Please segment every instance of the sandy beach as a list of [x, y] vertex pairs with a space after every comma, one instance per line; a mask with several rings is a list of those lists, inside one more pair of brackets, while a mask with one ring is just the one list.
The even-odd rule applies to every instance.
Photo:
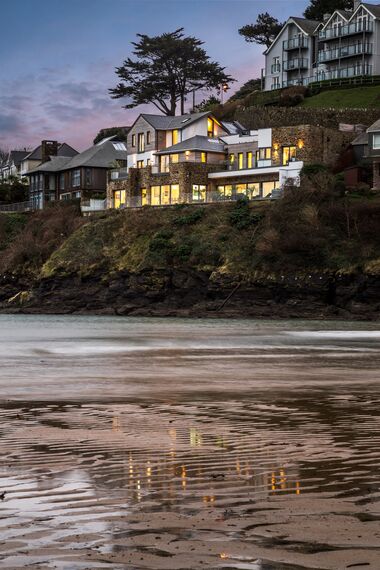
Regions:
[[2, 315], [0, 321], [0, 568], [119, 569], [204, 569], [279, 570], [324, 569], [380, 569], [380, 480], [379, 471], [380, 331], [374, 323], [267, 322], [228, 320], [135, 319]]

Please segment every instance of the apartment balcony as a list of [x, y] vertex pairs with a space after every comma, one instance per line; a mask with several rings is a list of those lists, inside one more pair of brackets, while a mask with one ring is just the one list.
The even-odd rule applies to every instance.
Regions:
[[341, 79], [359, 77], [368, 75], [372, 75], [372, 65], [364, 65], [360, 64], [343, 68], [338, 68], [326, 71], [316, 71], [316, 80], [319, 81]]
[[306, 69], [308, 68], [308, 59], [306, 58], [295, 58], [284, 62], [284, 70], [287, 71]]
[[273, 74], [280, 73], [281, 69], [281, 65], [278, 63], [276, 64], [272, 64], [271, 67], [271, 74]]
[[318, 56], [318, 63], [323, 63], [348, 57], [352, 57], [358, 55], [369, 54], [373, 54], [373, 44], [365, 43], [357, 43], [359, 44], [354, 44], [343, 46], [337, 48], [319, 51]]
[[309, 43], [308, 42], [308, 38], [307, 38], [303, 36], [296, 36], [287, 40], [283, 41], [283, 50], [285, 51], [289, 51], [295, 49], [301, 49], [308, 48]]
[[297, 86], [306, 86], [314, 80], [314, 78], [312, 77], [308, 77], [304, 78], [298, 78], [290, 80], [284, 81], [283, 82], [282, 86], [283, 88]]
[[350, 36], [361, 33], [373, 33], [373, 22], [364, 21], [366, 22], [354, 22], [343, 26], [328, 28], [324, 30], [319, 31], [318, 35], [319, 39], [325, 41], [341, 37]]

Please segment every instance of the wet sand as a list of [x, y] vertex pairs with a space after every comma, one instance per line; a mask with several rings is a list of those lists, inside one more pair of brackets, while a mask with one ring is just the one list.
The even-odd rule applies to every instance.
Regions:
[[191, 320], [0, 316], [0, 493], [6, 492], [0, 503], [0, 568], [119, 569], [213, 569], [272, 570], [380, 568], [380, 372], [380, 332], [373, 323], [280, 323]]

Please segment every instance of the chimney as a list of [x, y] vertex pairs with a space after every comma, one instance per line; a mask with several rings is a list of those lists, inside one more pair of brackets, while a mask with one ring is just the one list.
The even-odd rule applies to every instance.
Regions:
[[327, 21], [331, 16], [331, 14], [329, 13], [324, 13], [323, 16], [323, 22], [327, 22]]
[[47, 162], [45, 161], [49, 160], [49, 156], [57, 156], [58, 152], [58, 142], [56, 141], [43, 140], [41, 144], [42, 150], [42, 163]]

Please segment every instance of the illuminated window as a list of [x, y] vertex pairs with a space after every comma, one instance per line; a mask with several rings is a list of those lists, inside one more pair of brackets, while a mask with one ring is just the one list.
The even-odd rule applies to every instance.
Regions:
[[137, 160], [137, 168], [141, 169], [142, 168], [144, 167], [144, 162], [143, 160], [139, 160], [138, 162]]
[[190, 151], [186, 151], [185, 154], [185, 159], [188, 160], [190, 159], [190, 155], [191, 155]]
[[244, 163], [244, 157], [243, 153], [238, 153], [238, 167], [240, 170], [243, 169]]
[[151, 205], [160, 205], [160, 186], [152, 186], [151, 189]]
[[282, 164], [285, 165], [289, 164], [290, 161], [296, 157], [296, 146], [287, 146], [282, 148]]
[[147, 205], [147, 190], [146, 188], [142, 188], [141, 191], [141, 202], [142, 206]]
[[201, 162], [203, 163], [207, 163], [207, 153], [205, 152], [201, 152]]
[[207, 123], [207, 136], [213, 138], [214, 136], [215, 123], [214, 122], [211, 118], [208, 118]]
[[151, 186], [151, 205], [155, 206], [162, 205], [167, 205], [179, 203], [180, 188], [178, 184], [173, 184], [173, 185]]
[[177, 129], [172, 131], [172, 145], [174, 145], [178, 143], [179, 141], [179, 130]]
[[262, 185], [262, 197], [266, 197], [270, 195], [276, 187], [276, 182], [274, 181], [270, 181], [272, 182], [263, 182]]
[[257, 162], [259, 159], [260, 161], [265, 160], [270, 160], [272, 151], [270, 147], [266, 147], [268, 148], [261, 148], [256, 151], [256, 158]]
[[229, 157], [229, 162], [231, 166], [233, 166], [235, 161], [235, 156], [234, 154], [230, 154]]
[[165, 185], [161, 186], [161, 205], [169, 205], [170, 203], [170, 185]]
[[206, 186], [204, 185], [199, 185], [193, 184], [192, 189], [192, 201], [195, 202], [205, 202], [206, 198]]
[[140, 153], [144, 152], [145, 148], [145, 137], [144, 133], [139, 133], [138, 136], [138, 152]]
[[178, 163], [179, 161], [179, 155], [177, 154], [171, 154], [170, 157], [170, 162], [173, 163]]
[[161, 155], [159, 159], [160, 165], [160, 172], [169, 172], [169, 156], [167, 155]]
[[247, 164], [247, 168], [249, 169], [253, 168], [253, 153], [251, 152], [247, 152], [247, 158], [246, 156]]
[[249, 199], [252, 199], [260, 196], [260, 184], [258, 183], [248, 183], [247, 186], [247, 192], [246, 194]]
[[118, 209], [119, 207], [120, 209], [121, 201], [121, 193], [120, 191], [116, 191], [114, 194], [114, 208]]
[[136, 147], [136, 134], [132, 134], [132, 141], [131, 143], [132, 147]]
[[177, 184], [173, 185], [171, 185], [171, 203], [174, 204], [179, 203], [179, 185]]

